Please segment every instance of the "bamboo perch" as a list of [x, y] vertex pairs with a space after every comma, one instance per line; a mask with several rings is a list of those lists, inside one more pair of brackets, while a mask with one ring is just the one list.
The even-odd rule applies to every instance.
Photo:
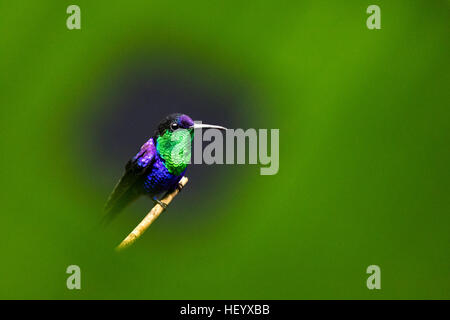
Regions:
[[[160, 204], [156, 204], [144, 218], [125, 239], [116, 247], [116, 251], [120, 251], [128, 247], [134, 243], [150, 226], [159, 216], [164, 210], [164, 209]], [[172, 193], [166, 195], [161, 201], [167, 205], [169, 205], [182, 188], [186, 185], [188, 181], [188, 177], [183, 177], [179, 183], [180, 188], [176, 188]]]

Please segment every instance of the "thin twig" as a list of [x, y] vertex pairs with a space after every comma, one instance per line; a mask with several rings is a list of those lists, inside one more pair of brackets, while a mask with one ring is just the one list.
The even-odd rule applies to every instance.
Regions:
[[[164, 210], [164, 208], [160, 204], [156, 204], [145, 217], [134, 229], [116, 248], [117, 251], [121, 251], [134, 243], [146, 230], [158, 217]], [[188, 177], [184, 177], [179, 181], [180, 188], [176, 188], [172, 193], [166, 195], [161, 201], [167, 205], [171, 204], [170, 203], [184, 186], [188, 183]]]

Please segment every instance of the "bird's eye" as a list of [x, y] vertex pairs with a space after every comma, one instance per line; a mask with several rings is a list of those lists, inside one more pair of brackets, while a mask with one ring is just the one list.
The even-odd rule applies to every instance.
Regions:
[[178, 125], [175, 121], [174, 123], [171, 123], [170, 127], [172, 131], [174, 131], [178, 129]]

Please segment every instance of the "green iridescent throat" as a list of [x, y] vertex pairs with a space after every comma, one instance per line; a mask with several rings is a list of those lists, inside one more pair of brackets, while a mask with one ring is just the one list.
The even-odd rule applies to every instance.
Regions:
[[173, 132], [168, 130], [162, 135], [158, 137], [156, 147], [158, 153], [163, 160], [166, 167], [171, 174], [178, 175], [182, 173], [186, 168], [191, 159], [191, 143], [193, 136], [189, 130], [184, 129], [180, 129]]

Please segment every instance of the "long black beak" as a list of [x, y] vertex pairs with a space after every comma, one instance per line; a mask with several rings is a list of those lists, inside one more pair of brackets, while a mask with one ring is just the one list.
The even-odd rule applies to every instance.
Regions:
[[196, 123], [190, 128], [195, 129], [211, 129], [228, 130], [224, 127], [216, 125], [204, 124], [198, 124]]

